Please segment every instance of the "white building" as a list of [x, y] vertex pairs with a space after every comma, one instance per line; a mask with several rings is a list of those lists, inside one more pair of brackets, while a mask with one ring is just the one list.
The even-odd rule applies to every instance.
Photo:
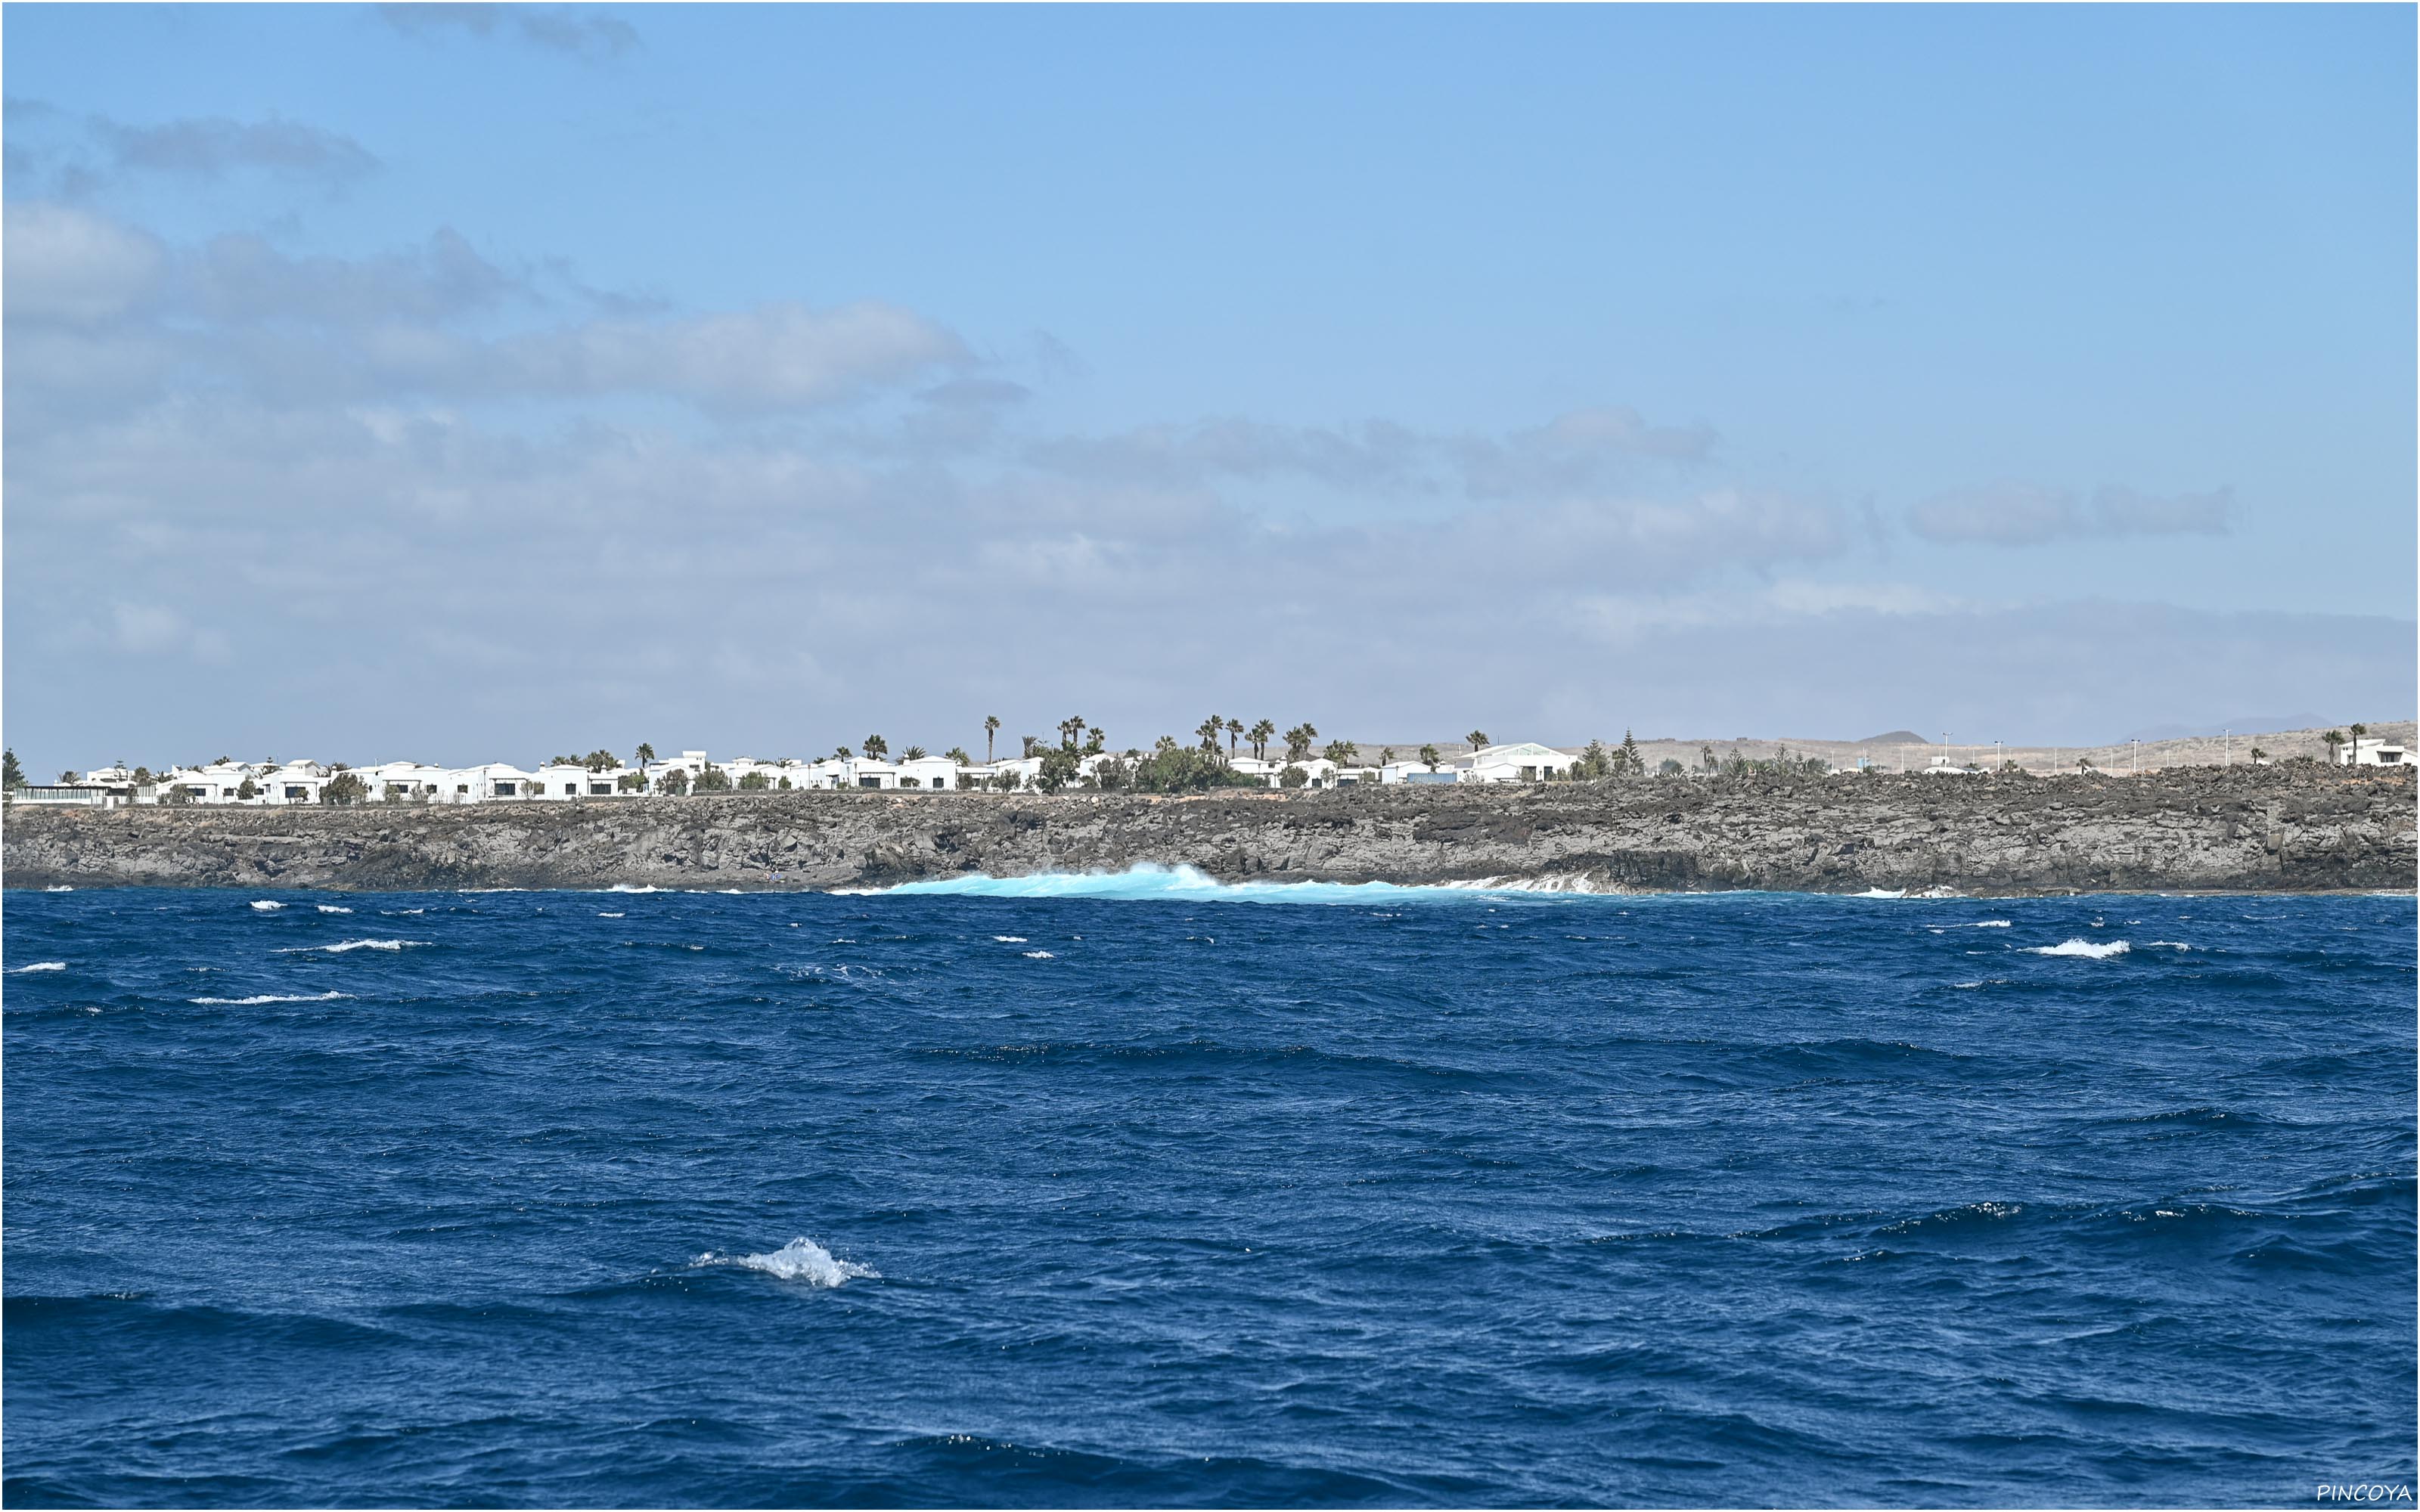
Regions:
[[961, 769], [954, 758], [926, 756], [902, 762], [897, 768], [897, 785], [902, 788], [930, 791], [954, 791], [958, 785]]
[[[2376, 737], [2357, 737], [2347, 746], [2336, 748], [2338, 764], [2386, 766], [2411, 764], [2411, 756], [2405, 748]], [[87, 780], [94, 780], [93, 776], [87, 775]]]
[[1466, 782], [1530, 782], [1568, 777], [1577, 758], [1533, 742], [1482, 747], [1453, 763], [1459, 780]]

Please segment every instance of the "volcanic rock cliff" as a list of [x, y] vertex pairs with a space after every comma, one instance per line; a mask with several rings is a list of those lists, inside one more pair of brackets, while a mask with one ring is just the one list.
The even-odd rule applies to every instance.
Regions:
[[402, 889], [470, 887], [828, 888], [878, 886], [976, 872], [1008, 875], [1187, 864], [1220, 879], [1433, 882], [1497, 878], [1567, 881], [1606, 889], [1683, 890], [1746, 887], [1817, 891], [1948, 887], [1965, 891], [2412, 889], [2415, 882], [2415, 788], [2410, 770], [2184, 768], [2140, 778], [1896, 777], [1668, 779], [1519, 787], [1403, 787], [1156, 798], [1135, 795], [823, 793], [426, 807], [12, 810], [5, 821], [5, 881], [9, 887], [153, 885]]

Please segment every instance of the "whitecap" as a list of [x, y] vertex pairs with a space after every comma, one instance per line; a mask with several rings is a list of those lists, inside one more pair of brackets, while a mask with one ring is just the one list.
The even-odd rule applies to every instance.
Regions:
[[1931, 933], [1942, 933], [1951, 929], [1965, 928], [1999, 929], [2012, 927], [2012, 921], [2005, 919], [1988, 919], [1945, 925], [1928, 926]]
[[71, 892], [76, 890], [72, 886], [65, 885], [54, 885], [44, 887], [45, 892]]
[[426, 946], [434, 942], [398, 939], [368, 939], [365, 938], [328, 945], [296, 947], [282, 949], [273, 953], [311, 953], [315, 952], [338, 953], [360, 949], [373, 949], [384, 951], [397, 951], [409, 947]]
[[349, 914], [353, 912], [352, 908], [335, 905], [319, 904], [316, 905], [318, 912], [324, 914]]
[[2055, 946], [2026, 948], [2028, 952], [2046, 956], [2104, 959], [2128, 953], [2130, 945], [2122, 940], [2100, 944], [2078, 938], [2072, 938]]
[[2180, 951], [2190, 951], [2196, 948], [2185, 943], [2156, 940], [2146, 943], [2148, 948], [2166, 948]]
[[287, 906], [284, 903], [275, 901], [263, 900], [251, 902], [250, 907], [256, 911], [268, 912], [281, 910]]
[[634, 894], [644, 893], [655, 893], [662, 891], [660, 887], [645, 885], [616, 884], [606, 889], [611, 892]]
[[197, 1005], [219, 1006], [255, 1006], [268, 1004], [315, 1002], [349, 998], [352, 995], [332, 991], [318, 995], [262, 995], [240, 998], [206, 997], [189, 998], [187, 1002]]
[[622, 912], [609, 912], [599, 911], [596, 917], [610, 918], [622, 918], [628, 916]]
[[1054, 953], [1045, 950], [1023, 951], [1024, 958], [1042, 960], [1055, 959]]
[[1886, 889], [1875, 887], [1850, 896], [1861, 899], [1888, 900], [1901, 900], [1907, 897], [1906, 889]]
[[811, 1239], [799, 1236], [774, 1252], [731, 1257], [706, 1252], [690, 1263], [696, 1266], [730, 1266], [758, 1271], [786, 1281], [799, 1281], [816, 1288], [835, 1288], [853, 1278], [879, 1278], [879, 1273], [858, 1262], [840, 1260]]
[[38, 962], [17, 968], [11, 968], [5, 974], [18, 974], [60, 971], [67, 969], [67, 964], [63, 962]]
[[996, 935], [991, 938], [998, 943], [1029, 943], [1026, 936]]

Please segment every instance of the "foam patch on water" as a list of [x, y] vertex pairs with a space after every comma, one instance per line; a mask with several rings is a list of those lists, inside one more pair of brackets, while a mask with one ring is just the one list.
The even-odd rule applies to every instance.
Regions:
[[316, 909], [322, 914], [330, 914], [348, 915], [352, 913], [353, 909], [344, 906], [322, 904], [318, 904]]
[[44, 887], [45, 892], [71, 892], [76, 889], [71, 886], [66, 885], [54, 885]]
[[606, 889], [610, 892], [633, 894], [660, 892], [665, 889], [653, 886], [644, 885], [616, 884]]
[[2012, 921], [2006, 919], [1989, 919], [1927, 927], [1933, 933], [1942, 934], [1951, 929], [1965, 928], [1987, 929], [2001, 929], [2012, 927]]
[[1860, 899], [1885, 900], [1901, 900], [1907, 897], [1906, 889], [1886, 889], [1876, 887], [1848, 896]]
[[802, 1236], [770, 1253], [731, 1257], [706, 1252], [690, 1263], [696, 1266], [729, 1266], [758, 1271], [786, 1281], [800, 1282], [814, 1288], [835, 1288], [853, 1278], [879, 1278], [879, 1272], [857, 1262], [840, 1260], [813, 1240]]
[[67, 969], [67, 964], [63, 962], [38, 962], [17, 968], [11, 968], [5, 974], [19, 974], [57, 971], [61, 971]]
[[1045, 960], [1055, 959], [1054, 953], [1046, 950], [1033, 950], [1021, 953], [1028, 959]]
[[1166, 866], [1144, 862], [1122, 872], [1048, 873], [1011, 877], [974, 873], [875, 888], [837, 889], [848, 896], [947, 896], [1032, 899], [1169, 900], [1287, 903], [1368, 904], [1377, 903], [1472, 901], [1507, 895], [1547, 893], [1580, 894], [1606, 890], [1585, 877], [1497, 878], [1429, 885], [1311, 882], [1221, 882], [1188, 865]]
[[275, 901], [264, 900], [252, 902], [249, 906], [256, 911], [268, 912], [281, 910], [287, 906], [284, 903]]
[[611, 912], [599, 911], [596, 917], [610, 918], [622, 918], [628, 916], [622, 912]]
[[2055, 946], [2025, 948], [2029, 953], [2047, 956], [2105, 959], [2129, 953], [2130, 944], [2122, 940], [2101, 944], [2078, 938], [2071, 938]]
[[2196, 948], [2185, 943], [2158, 940], [2147, 942], [2147, 949], [2165, 948], [2180, 951], [2190, 951]]
[[373, 949], [384, 951], [398, 951], [406, 948], [429, 945], [434, 942], [399, 939], [356, 939], [333, 944], [299, 947], [283, 949], [273, 953], [341, 953], [360, 949]]
[[991, 938], [998, 943], [1028, 943], [1028, 937], [1009, 935], [996, 935]]
[[262, 995], [239, 998], [210, 997], [197, 997], [187, 999], [191, 1004], [213, 1006], [255, 1006], [270, 1004], [315, 1002], [349, 998], [352, 995], [332, 991], [318, 995]]

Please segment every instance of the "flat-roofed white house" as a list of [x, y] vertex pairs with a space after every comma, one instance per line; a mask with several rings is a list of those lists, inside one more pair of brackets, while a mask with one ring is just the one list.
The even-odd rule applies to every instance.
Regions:
[[1453, 763], [1459, 780], [1466, 782], [1531, 782], [1567, 777], [1578, 758], [1533, 742], [1481, 747]]
[[[2347, 746], [2338, 748], [2338, 764], [2384, 766], [2411, 764], [2411, 755], [2405, 748], [2378, 737], [2357, 737]], [[87, 780], [93, 780], [93, 775], [87, 774]]]
[[308, 762], [288, 762], [265, 774], [255, 777], [260, 803], [270, 806], [318, 804], [322, 790], [333, 775], [329, 768]]
[[449, 769], [405, 760], [357, 770], [368, 789], [367, 802], [432, 802], [449, 789], [446, 780]]
[[528, 801], [535, 797], [535, 774], [502, 762], [447, 770], [442, 774], [438, 802], [474, 803], [492, 801]]
[[839, 764], [842, 768], [840, 787], [871, 790], [888, 790], [899, 787], [899, 768], [892, 763], [880, 759], [861, 756], [850, 758]]
[[957, 787], [961, 769], [954, 759], [945, 756], [925, 756], [899, 763], [897, 772], [899, 788], [931, 791], [953, 791]]
[[1435, 768], [1418, 761], [1399, 761], [1380, 766], [1378, 779], [1382, 785], [1413, 784], [1449, 785], [1458, 780], [1458, 774], [1451, 765], [1441, 763]]

